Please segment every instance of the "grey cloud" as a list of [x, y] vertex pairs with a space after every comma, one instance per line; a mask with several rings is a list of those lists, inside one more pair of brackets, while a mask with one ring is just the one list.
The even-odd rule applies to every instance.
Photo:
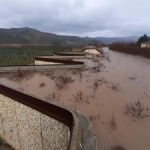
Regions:
[[147, 0], [122, 0], [124, 1], [116, 0], [113, 1], [111, 0], [53, 0], [9, 0], [0, 0], [0, 27], [10, 28], [13, 27], [22, 27], [27, 26], [39, 29], [43, 31], [53, 32], [54, 33], [78, 35], [85, 36], [116, 36], [137, 35], [145, 33], [150, 33], [149, 27], [150, 25], [149, 15], [148, 11], [150, 2]]

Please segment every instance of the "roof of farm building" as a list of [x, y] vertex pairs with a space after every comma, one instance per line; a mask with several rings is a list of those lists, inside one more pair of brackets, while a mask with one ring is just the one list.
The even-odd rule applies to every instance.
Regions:
[[83, 49], [97, 49], [97, 47], [93, 45], [88, 45], [90, 46], [87, 46]]

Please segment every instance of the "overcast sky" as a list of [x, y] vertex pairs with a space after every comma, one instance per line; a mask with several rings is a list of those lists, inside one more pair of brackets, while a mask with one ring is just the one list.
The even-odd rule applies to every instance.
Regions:
[[107, 37], [118, 36], [133, 36], [140, 35], [146, 33], [150, 35], [150, 0], [0, 0], [0, 27], [3, 28], [26, 27], [30, 27], [35, 28], [41, 30], [59, 34], [63, 34], [85, 36], [103, 36]]

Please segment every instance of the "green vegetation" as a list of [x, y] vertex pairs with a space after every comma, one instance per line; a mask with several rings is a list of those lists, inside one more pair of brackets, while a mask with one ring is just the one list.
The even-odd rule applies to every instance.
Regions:
[[32, 47], [27, 46], [29, 47], [23, 46], [25, 47], [11, 47], [13, 48], [7, 47], [0, 47], [0, 66], [17, 65], [22, 65], [33, 64], [34, 60], [34, 58], [35, 56], [50, 55], [53, 53], [53, 48], [48, 46], [42, 46], [34, 47], [30, 46]]
[[30, 28], [26, 27], [27, 28], [20, 28], [4, 29], [0, 29], [0, 66], [17, 65], [19, 65], [32, 64], [35, 56], [44, 55], [49, 55], [53, 53], [53, 52], [64, 51], [69, 51], [73, 49], [71, 48], [78, 48], [83, 47], [86, 45], [92, 44], [97, 45], [101, 45], [101, 42], [96, 41], [98, 40], [94, 40], [91, 38], [84, 38], [73, 36], [69, 36], [57, 35], [55, 34], [42, 32], [35, 29]]

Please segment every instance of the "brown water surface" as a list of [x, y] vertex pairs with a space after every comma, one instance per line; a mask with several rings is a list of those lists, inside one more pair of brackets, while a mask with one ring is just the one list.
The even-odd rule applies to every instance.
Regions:
[[[148, 115], [150, 114], [148, 108], [150, 108], [150, 60], [142, 57], [124, 54], [116, 52], [110, 51], [104, 47], [105, 57], [92, 60], [86, 60], [87, 66], [90, 66], [85, 70], [53, 70], [47, 73], [43, 73], [23, 74], [23, 78], [13, 74], [7, 75], [1, 75], [0, 80], [1, 83], [8, 85], [42, 98], [47, 101], [57, 103], [79, 111], [88, 117], [93, 126], [98, 141], [99, 149], [106, 150], [113, 150], [112, 147], [117, 146], [123, 147], [127, 150], [150, 150], [150, 118]], [[144, 117], [140, 114], [135, 117], [133, 112], [125, 114], [125, 108], [126, 104], [133, 103], [136, 108], [137, 104], [134, 103], [138, 100], [140, 101], [140, 108], [146, 111]]]

